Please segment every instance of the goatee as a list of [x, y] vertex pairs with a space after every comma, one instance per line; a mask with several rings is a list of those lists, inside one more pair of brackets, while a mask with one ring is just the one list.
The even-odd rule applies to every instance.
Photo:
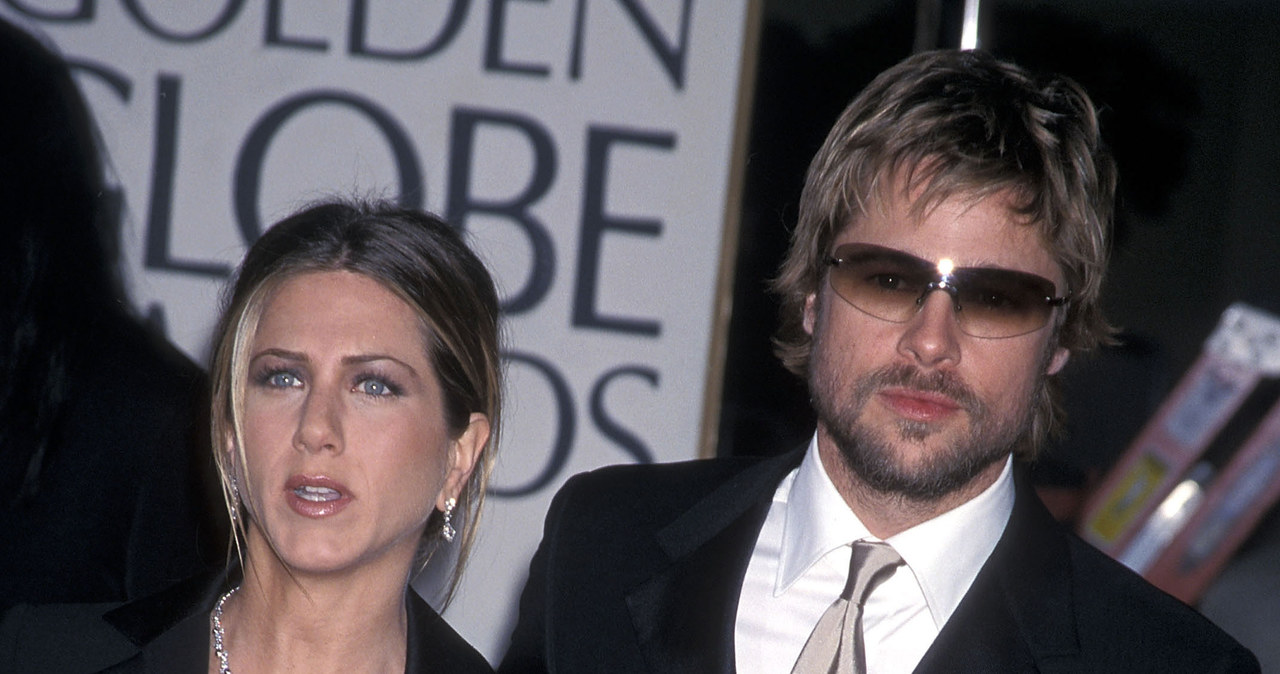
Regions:
[[[1006, 458], [1030, 431], [1035, 401], [1043, 386], [1033, 386], [1034, 396], [1008, 415], [998, 418], [978, 395], [950, 372], [940, 371], [925, 373], [910, 365], [898, 364], [878, 369], [856, 380], [845, 397], [839, 397], [837, 383], [822, 375], [811, 375], [809, 379], [810, 394], [820, 423], [836, 446], [847, 469], [865, 486], [881, 494], [898, 496], [918, 503], [934, 503], [965, 487], [995, 462]], [[945, 446], [923, 456], [917, 465], [908, 465], [895, 449], [895, 443], [921, 444], [942, 430], [944, 426], [926, 421], [899, 419], [892, 425], [873, 428], [861, 420], [862, 412], [875, 394], [889, 386], [942, 394], [956, 402], [965, 413], [968, 423], [967, 433]]]

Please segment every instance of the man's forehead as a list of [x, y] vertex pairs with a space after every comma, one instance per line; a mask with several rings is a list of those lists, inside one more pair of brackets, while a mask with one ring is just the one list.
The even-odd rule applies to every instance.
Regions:
[[867, 211], [859, 214], [831, 237], [822, 254], [829, 255], [835, 247], [848, 243], [868, 243], [898, 250], [936, 264], [946, 260], [958, 267], [999, 267], [1025, 271], [1046, 277], [1062, 287], [1066, 282], [1054, 247], [1046, 242], [1044, 228], [1033, 222], [1019, 209], [1015, 194], [1003, 190], [994, 192], [960, 191], [931, 203], [919, 195], [913, 200], [899, 191], [867, 205]]
[[[970, 208], [982, 204], [996, 205], [1012, 219], [1030, 225], [1033, 219], [1027, 214], [1032, 199], [1023, 186], [998, 182], [980, 181], [955, 172], [940, 172], [927, 165], [914, 170], [903, 169], [883, 174], [861, 202], [865, 207], [881, 213], [891, 210], [908, 213], [916, 219], [923, 219], [944, 203], [960, 204]], [[854, 212], [855, 220], [860, 213]]]

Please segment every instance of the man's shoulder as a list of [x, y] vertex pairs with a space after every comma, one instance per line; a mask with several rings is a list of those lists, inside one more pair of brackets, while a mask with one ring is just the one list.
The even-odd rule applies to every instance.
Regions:
[[662, 463], [608, 466], [576, 475], [568, 480], [555, 495], [547, 514], [543, 545], [583, 545], [604, 547], [643, 548], [654, 543], [653, 534], [683, 524], [698, 532], [716, 531], [752, 508], [768, 502], [781, 479], [799, 462], [799, 452], [768, 458], [734, 457]]
[[717, 485], [744, 471], [771, 460], [760, 457], [720, 457], [671, 462], [609, 465], [575, 475], [566, 483], [566, 487], [573, 489], [622, 489], [644, 492], [656, 486], [682, 490], [699, 489]]
[[1228, 636], [1193, 608], [1153, 585], [1137, 573], [1074, 535], [1068, 535], [1068, 548], [1080, 581], [1079, 598], [1095, 608], [1104, 609], [1114, 617], [1139, 622], [1160, 622], [1184, 625], [1194, 631], [1229, 640]]
[[[1166, 671], [1217, 671], [1227, 663], [1233, 663], [1220, 671], [1257, 671], [1256, 660], [1241, 644], [1193, 608], [1151, 584], [1138, 574], [1074, 535], [1068, 535], [1072, 566], [1079, 575], [1075, 584], [1080, 617], [1077, 625], [1082, 646], [1088, 649], [1092, 645], [1103, 651], [1115, 649], [1137, 662], [1162, 663], [1174, 668]], [[1107, 659], [1122, 657], [1119, 652]]]
[[[1133, 571], [1099, 550], [1053, 519], [1024, 481], [1020, 481], [1015, 508], [999, 544], [971, 590], [952, 620], [962, 616], [950, 641], [954, 650], [985, 638], [999, 644], [1012, 645], [1006, 639], [1015, 633], [1037, 663], [1066, 661], [1083, 671], [1112, 672], [1147, 671], [1192, 672], [1208, 671], [1257, 672], [1256, 660], [1232, 638], [1191, 607], [1155, 587]], [[993, 616], [1009, 617], [1007, 623]]]
[[561, 489], [557, 498], [572, 501], [577, 508], [582, 504], [598, 504], [607, 508], [610, 504], [634, 512], [638, 509], [650, 508], [665, 512], [678, 512], [686, 509], [722, 488], [739, 486], [753, 496], [763, 489], [774, 487], [789, 470], [799, 463], [800, 453], [792, 452], [774, 457], [728, 457], [661, 463], [613, 465], [578, 474], [569, 479]]

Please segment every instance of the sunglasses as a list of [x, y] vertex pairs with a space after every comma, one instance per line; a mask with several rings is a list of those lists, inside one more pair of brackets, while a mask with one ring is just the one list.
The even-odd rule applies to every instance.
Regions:
[[1036, 331], [1047, 324], [1055, 308], [1067, 303], [1070, 294], [1055, 298], [1055, 284], [1040, 276], [1025, 272], [993, 267], [974, 267], [952, 268], [949, 259], [934, 263], [897, 250], [869, 244], [853, 243], [839, 246], [826, 261], [830, 265], [829, 282], [835, 293], [856, 308], [876, 318], [897, 323], [907, 322], [917, 313], [930, 292], [940, 289], [951, 296], [959, 329], [966, 335], [983, 338], [1008, 338]]

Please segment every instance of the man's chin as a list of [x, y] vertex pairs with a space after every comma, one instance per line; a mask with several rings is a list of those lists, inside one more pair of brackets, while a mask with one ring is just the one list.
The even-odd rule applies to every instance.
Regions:
[[880, 448], [875, 453], [887, 467], [892, 467], [894, 472], [906, 476], [919, 474], [926, 475], [947, 464], [963, 462], [966, 453], [956, 448], [971, 445], [969, 426], [960, 419], [951, 419], [944, 421], [919, 421], [896, 418], [884, 426], [891, 430], [854, 440], [866, 446]]
[[883, 495], [899, 497], [910, 501], [927, 504], [940, 502], [955, 494], [972, 491], [972, 486], [990, 465], [947, 471], [902, 469], [891, 471], [874, 472], [861, 476], [864, 483], [870, 489]]
[[900, 436], [868, 452], [865, 444], [858, 449], [839, 448], [845, 465], [865, 487], [884, 495], [901, 497], [913, 501], [929, 503], [941, 501], [954, 494], [966, 491], [996, 463], [1004, 459], [1004, 454], [977, 455], [958, 451], [947, 435], [934, 429], [920, 440]]

